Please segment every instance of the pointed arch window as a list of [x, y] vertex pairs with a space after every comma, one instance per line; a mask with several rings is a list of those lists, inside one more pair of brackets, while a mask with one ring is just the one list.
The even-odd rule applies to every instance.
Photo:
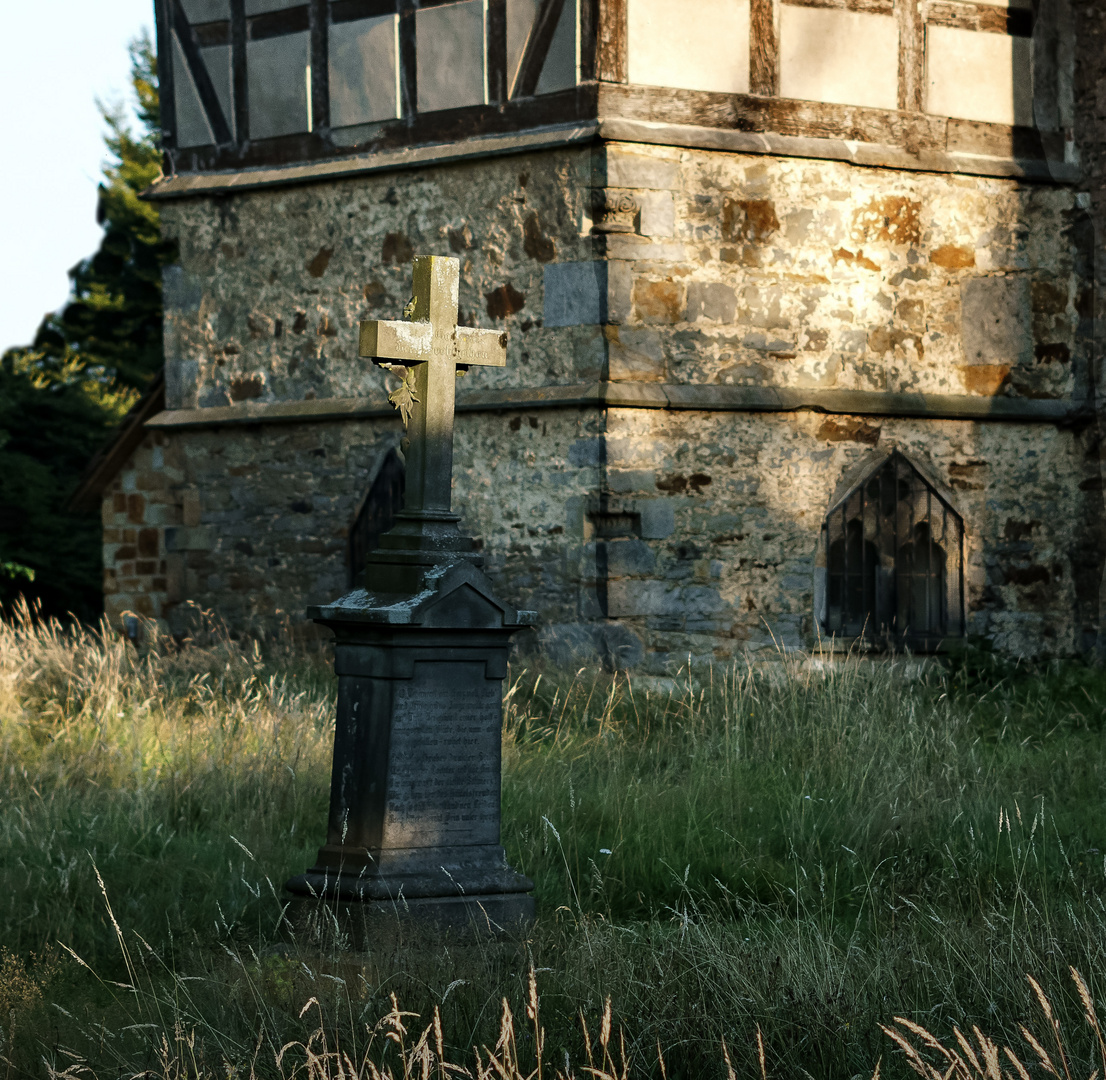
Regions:
[[359, 509], [349, 533], [348, 558], [348, 580], [350, 588], [363, 587], [366, 557], [378, 546], [380, 537], [394, 526], [396, 514], [403, 508], [405, 485], [405, 470], [404, 463], [397, 449], [393, 448], [387, 452], [380, 464]]
[[965, 635], [963, 521], [949, 501], [897, 450], [870, 469], [829, 511], [823, 523], [822, 536], [825, 576], [821, 591], [819, 619], [824, 634], [841, 638], [859, 638], [888, 647], [931, 652], [946, 639]]

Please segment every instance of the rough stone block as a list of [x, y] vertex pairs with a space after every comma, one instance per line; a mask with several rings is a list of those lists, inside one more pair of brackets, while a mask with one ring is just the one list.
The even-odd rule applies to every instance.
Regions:
[[896, 110], [898, 103], [898, 31], [893, 16], [834, 9], [780, 5], [780, 95], [785, 97]]
[[628, 322], [632, 316], [632, 299], [633, 273], [631, 265], [625, 261], [613, 261], [608, 263], [607, 276], [607, 321], [612, 324], [620, 324]]
[[683, 313], [684, 303], [683, 289], [679, 282], [668, 280], [653, 280], [641, 278], [634, 282], [633, 291], [633, 304], [638, 317], [647, 324], [670, 324], [679, 322]]
[[546, 265], [544, 269], [544, 325], [551, 328], [601, 324], [607, 321], [607, 268], [602, 262], [579, 262]]
[[191, 528], [179, 527], [170, 527], [165, 529], [165, 551], [170, 552], [197, 551], [212, 551], [215, 545], [213, 531], [208, 527]]
[[641, 521], [641, 536], [645, 539], [663, 539], [675, 533], [675, 509], [671, 500], [662, 498], [639, 500], [635, 505]]
[[140, 556], [147, 558], [155, 558], [160, 552], [160, 531], [156, 528], [144, 528], [139, 531], [137, 549]]
[[626, 579], [612, 581], [608, 584], [607, 597], [607, 609], [610, 617], [617, 618], [652, 616], [680, 616], [683, 611], [680, 589], [659, 581]]
[[961, 281], [961, 331], [965, 358], [969, 363], [980, 364], [1027, 362], [1032, 358], [1033, 348], [1030, 280], [1020, 277], [973, 277]]
[[182, 492], [181, 499], [181, 509], [182, 523], [185, 527], [192, 528], [199, 526], [202, 519], [200, 493], [196, 488], [189, 488]]
[[199, 311], [203, 296], [203, 283], [199, 278], [185, 271], [181, 264], [174, 264], [163, 268], [162, 277], [163, 304], [166, 314], [189, 314]]
[[688, 285], [687, 304], [687, 321], [694, 322], [702, 320], [730, 324], [736, 320], [736, 296], [732, 286], [722, 283], [694, 282]]
[[603, 463], [605, 455], [605, 444], [602, 438], [593, 437], [575, 440], [569, 449], [568, 456], [569, 464], [578, 467], [596, 467]]
[[665, 377], [665, 359], [661, 338], [655, 331], [628, 327], [611, 327], [608, 333], [608, 376], [611, 381], [663, 381]]
[[635, 0], [629, 7], [627, 24], [629, 77], [631, 83], [727, 93], [747, 93], [749, 89], [749, 48], [750, 6], [748, 0], [698, 0], [690, 17], [686, 0]]
[[654, 490], [656, 478], [655, 470], [626, 470], [610, 469], [606, 475], [608, 489], [614, 494], [623, 494]]
[[654, 570], [656, 562], [655, 556], [649, 545], [638, 539], [620, 539], [606, 542], [606, 555], [608, 571], [611, 578], [648, 575]]

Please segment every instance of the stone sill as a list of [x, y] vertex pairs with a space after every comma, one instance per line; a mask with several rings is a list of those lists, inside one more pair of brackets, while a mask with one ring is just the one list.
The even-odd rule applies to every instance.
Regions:
[[[641, 408], [680, 411], [721, 412], [780, 412], [811, 411], [820, 413], [943, 420], [990, 421], [1067, 425], [1090, 421], [1094, 416], [1093, 404], [1089, 401], [791, 388], [645, 383], [593, 383], [549, 387], [475, 391], [458, 395], [457, 412], [481, 413], [559, 408]], [[294, 402], [244, 403], [218, 407], [161, 411], [146, 422], [146, 427], [163, 430], [269, 424], [394, 418], [396, 412], [387, 404], [363, 398], [333, 398]]]

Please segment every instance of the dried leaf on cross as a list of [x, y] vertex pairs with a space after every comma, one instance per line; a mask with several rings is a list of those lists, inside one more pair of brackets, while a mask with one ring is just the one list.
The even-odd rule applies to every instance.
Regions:
[[388, 365], [393, 373], [402, 379], [400, 386], [388, 396], [388, 400], [399, 413], [405, 430], [409, 427], [409, 422], [414, 406], [419, 400], [415, 393], [416, 383], [414, 370], [401, 365]]

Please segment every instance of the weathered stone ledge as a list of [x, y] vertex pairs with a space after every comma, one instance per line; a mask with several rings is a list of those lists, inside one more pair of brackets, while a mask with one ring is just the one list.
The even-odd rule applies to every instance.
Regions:
[[[536, 388], [484, 390], [458, 395], [457, 412], [525, 411], [552, 408], [639, 408], [710, 412], [775, 412], [812, 411], [824, 413], [912, 418], [1059, 424], [1079, 423], [1093, 418], [1093, 405], [1086, 401], [766, 387], [637, 383], [593, 383]], [[245, 402], [229, 406], [161, 411], [145, 423], [148, 428], [172, 429], [386, 418], [396, 415], [388, 404], [363, 398], [333, 398], [317, 400], [267, 403]]]
[[609, 117], [565, 126], [544, 127], [505, 135], [492, 135], [304, 163], [226, 171], [177, 174], [160, 180], [143, 194], [149, 199], [162, 200], [322, 181], [372, 173], [402, 170], [473, 159], [529, 152], [591, 141], [595, 139], [790, 157], [842, 161], [862, 166], [1075, 183], [1081, 175], [1077, 164], [1058, 161], [929, 150], [913, 152], [891, 145], [839, 139], [806, 137]]
[[1077, 183], [1081, 170], [1075, 164], [1059, 161], [995, 156], [925, 149], [913, 152], [891, 145], [848, 140], [738, 131], [727, 129], [616, 118], [600, 119], [599, 137], [607, 140], [780, 156], [842, 161], [862, 166], [1041, 180], [1059, 183]]
[[405, 170], [443, 163], [528, 152], [590, 141], [597, 135], [598, 123], [591, 121], [566, 126], [544, 127], [507, 135], [481, 136], [445, 144], [433, 144], [305, 163], [229, 171], [177, 174], [158, 181], [143, 193], [146, 198], [160, 200], [331, 180], [370, 173]]

